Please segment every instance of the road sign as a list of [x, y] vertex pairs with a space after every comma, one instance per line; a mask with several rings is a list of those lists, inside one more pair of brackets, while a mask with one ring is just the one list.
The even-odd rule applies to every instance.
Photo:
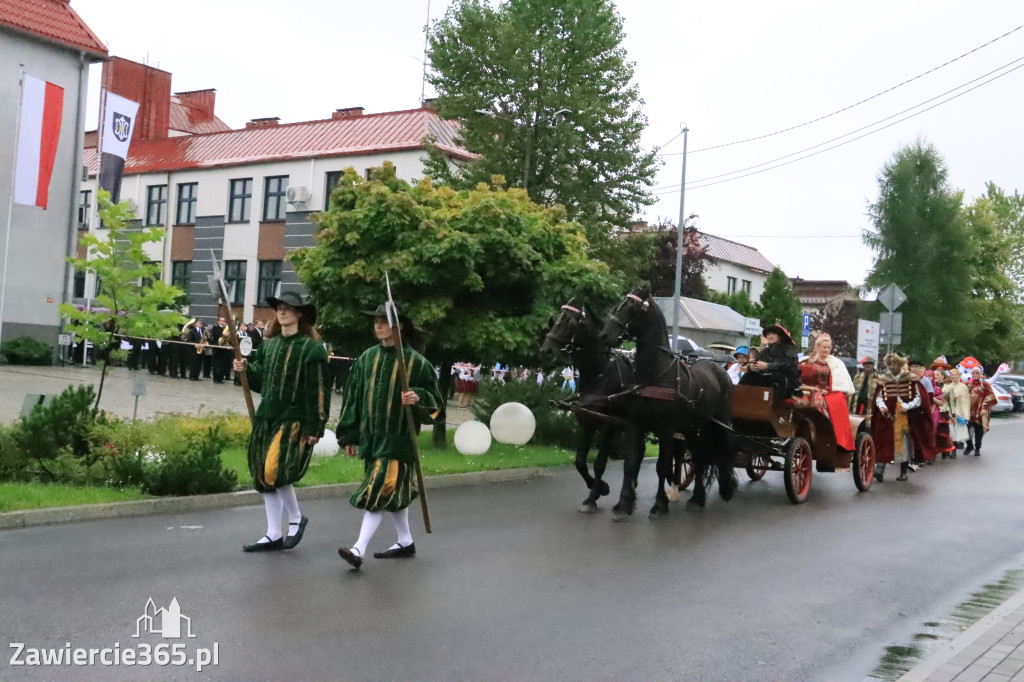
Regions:
[[901, 343], [902, 331], [902, 313], [889, 312], [880, 314], [880, 340], [882, 344], [891, 345], [897, 345]]
[[759, 336], [762, 330], [762, 326], [758, 318], [746, 317], [748, 318], [744, 318], [745, 323], [744, 330], [744, 335], [749, 336]]
[[804, 312], [802, 316], [802, 336], [805, 337], [809, 336], [810, 331], [811, 319], [811, 313]]
[[69, 334], [59, 334], [58, 337], [58, 345], [63, 346], [71, 346], [73, 341], [73, 336]]
[[811, 338], [807, 335], [803, 335], [801, 338], [801, 348], [806, 349], [809, 347], [809, 338]]
[[865, 357], [877, 362], [880, 342], [880, 323], [861, 319], [858, 319], [858, 325], [857, 348], [857, 359], [859, 363]]
[[877, 299], [888, 311], [893, 311], [900, 307], [907, 299], [906, 294], [896, 284], [889, 284], [879, 292]]

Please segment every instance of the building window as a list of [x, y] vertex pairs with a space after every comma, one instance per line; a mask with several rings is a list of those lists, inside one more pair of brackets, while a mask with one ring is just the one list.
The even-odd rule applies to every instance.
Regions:
[[[149, 289], [153, 287], [154, 281], [151, 277], [142, 277], [140, 281], [141, 287], [145, 289]], [[158, 261], [149, 261], [144, 264], [147, 266], [160, 266], [162, 262]], [[160, 277], [159, 270], [156, 276]]]
[[147, 201], [146, 226], [159, 226], [165, 223], [167, 200], [167, 185], [158, 185], [156, 186], [148, 186], [147, 191]]
[[252, 194], [252, 178], [236, 179], [230, 180], [230, 189], [229, 212], [228, 222], [236, 223], [249, 221]]
[[263, 305], [267, 298], [276, 296], [278, 287], [281, 281], [282, 261], [276, 260], [274, 261], [260, 261], [259, 266], [259, 279], [258, 304]]
[[176, 223], [180, 225], [195, 225], [197, 198], [197, 183], [183, 183], [178, 185]]
[[366, 168], [364, 174], [365, 180], [369, 181], [371, 180], [371, 176], [373, 169], [371, 166], [370, 168]]
[[338, 186], [344, 174], [344, 171], [332, 171], [326, 173], [325, 196], [324, 210], [328, 210], [330, 207], [330, 196], [335, 188]]
[[78, 207], [78, 230], [88, 230], [91, 216], [91, 191], [85, 190], [80, 192], [80, 199]]
[[744, 278], [741, 282], [742, 291], [746, 293], [749, 298], [751, 294], [752, 284], [751, 280], [745, 280]]
[[225, 261], [224, 266], [224, 276], [231, 300], [231, 305], [244, 305], [245, 295], [246, 269], [247, 261]]
[[727, 294], [731, 295], [736, 293], [737, 289], [737, 278], [729, 276], [727, 278]]
[[188, 291], [190, 282], [190, 273], [191, 261], [174, 261], [172, 264], [172, 279], [171, 284], [176, 287], [186, 292]]
[[73, 294], [73, 298], [85, 298], [85, 289], [86, 273], [83, 271], [75, 270], [74, 275]]
[[285, 220], [286, 214], [286, 196], [289, 176], [265, 177], [263, 211], [263, 221], [281, 221]]

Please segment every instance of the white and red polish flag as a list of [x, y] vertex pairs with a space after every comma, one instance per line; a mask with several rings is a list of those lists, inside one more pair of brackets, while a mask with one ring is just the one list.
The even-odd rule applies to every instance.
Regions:
[[49, 187], [55, 161], [62, 120], [64, 88], [25, 74], [23, 78], [21, 114], [15, 173], [14, 196], [15, 203], [38, 206], [43, 209], [47, 209]]

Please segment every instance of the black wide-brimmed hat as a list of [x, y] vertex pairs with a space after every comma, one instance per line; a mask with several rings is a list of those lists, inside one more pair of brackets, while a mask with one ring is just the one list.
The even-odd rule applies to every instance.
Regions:
[[302, 319], [311, 325], [314, 324], [317, 318], [317, 310], [315, 305], [304, 300], [302, 296], [298, 292], [288, 291], [281, 294], [280, 297], [269, 297], [265, 300], [268, 305], [276, 310], [282, 304], [293, 308], [302, 314]]
[[777, 322], [776, 323], [767, 325], [762, 329], [762, 335], [765, 336], [769, 333], [776, 333], [779, 337], [782, 343], [790, 345], [796, 345], [787, 329]]
[[[402, 312], [398, 304], [395, 304], [395, 311], [402, 326], [403, 343], [414, 347], [420, 350], [425, 343], [428, 336], [423, 330], [418, 328], [412, 320]], [[387, 304], [381, 303], [374, 311], [362, 311], [363, 314], [374, 318], [387, 318]]]

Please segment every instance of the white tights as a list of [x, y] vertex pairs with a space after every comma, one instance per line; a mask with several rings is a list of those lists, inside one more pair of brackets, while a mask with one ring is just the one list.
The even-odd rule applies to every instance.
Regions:
[[[352, 549], [356, 551], [360, 556], [365, 556], [368, 544], [376, 532], [384, 516], [384, 512], [365, 511], [358, 540]], [[408, 508], [395, 512], [388, 512], [394, 524], [397, 536], [397, 544], [391, 548], [404, 547], [413, 543], [409, 522], [409, 515]]]

